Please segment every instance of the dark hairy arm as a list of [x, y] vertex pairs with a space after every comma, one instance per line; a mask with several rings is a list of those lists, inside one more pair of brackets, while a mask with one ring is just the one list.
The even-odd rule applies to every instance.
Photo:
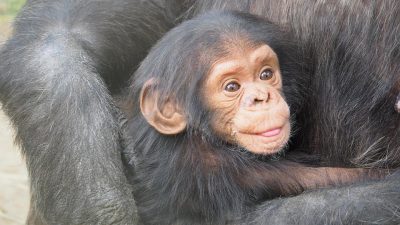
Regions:
[[17, 132], [17, 140], [21, 144], [28, 167], [32, 194], [30, 215], [27, 224], [137, 224], [136, 210], [131, 188], [125, 176], [121, 158], [120, 134], [112, 94], [118, 94], [121, 87], [128, 79], [131, 71], [143, 56], [145, 52], [172, 23], [170, 18], [175, 18], [174, 11], [163, 10], [167, 4], [163, 1], [152, 2], [142, 1], [101, 1], [40, 0], [29, 1], [17, 18], [14, 34], [0, 50], [0, 99], [4, 110], [10, 117]]
[[328, 224], [398, 224], [400, 220], [399, 212], [400, 196], [398, 191], [400, 186], [400, 174], [398, 171], [383, 181], [373, 182], [339, 188], [323, 189], [308, 192], [298, 196], [288, 198], [272, 200], [261, 204], [253, 211], [248, 213], [246, 217], [238, 224], [249, 224], [253, 225], [262, 224], [296, 224], [300, 225], [313, 224], [319, 225]]
[[272, 172], [271, 169], [275, 167], [260, 169], [256, 169], [249, 174], [239, 179], [244, 184], [241, 184], [251, 189], [256, 187], [260, 190], [267, 187], [280, 196], [291, 196], [301, 194], [305, 191], [323, 188], [336, 187], [376, 180], [381, 180], [390, 174], [391, 170], [377, 169], [351, 168], [329, 167], [310, 167], [303, 164], [295, 163], [282, 160], [284, 161], [278, 161], [278, 165]]

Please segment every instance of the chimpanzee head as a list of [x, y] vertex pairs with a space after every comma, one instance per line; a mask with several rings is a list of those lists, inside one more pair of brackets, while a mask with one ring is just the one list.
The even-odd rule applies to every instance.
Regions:
[[285, 33], [276, 26], [259, 18], [237, 12], [213, 12], [183, 23], [169, 32], [155, 45], [134, 76], [133, 97], [137, 102], [141, 112], [149, 125], [163, 135], [172, 135], [183, 134], [187, 137], [195, 135], [202, 135], [207, 140], [220, 140], [224, 142], [242, 147], [251, 152], [259, 154], [274, 154], [284, 147], [290, 136], [289, 108], [283, 96], [282, 89], [282, 67], [287, 66], [288, 55], [294, 50]]

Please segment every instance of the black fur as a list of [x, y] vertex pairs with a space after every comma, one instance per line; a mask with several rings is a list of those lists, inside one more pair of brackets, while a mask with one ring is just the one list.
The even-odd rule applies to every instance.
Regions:
[[116, 115], [117, 110], [111, 97], [110, 92], [115, 96], [123, 87], [128, 85], [128, 79], [131, 72], [146, 53], [147, 49], [167, 30], [172, 27], [181, 6], [170, 1], [116, 1], [102, 0], [98, 1], [56, 0], [39, 0], [28, 2], [16, 20], [14, 34], [0, 50], [0, 99], [4, 110], [10, 117], [17, 131], [17, 140], [22, 146], [31, 180], [32, 203], [28, 224], [128, 224], [135, 223], [135, 207], [130, 185], [124, 175], [120, 152], [119, 130]]
[[324, 2], [301, 0], [288, 1], [242, 0], [227, 1], [217, 0], [196, 1], [188, 15], [196, 14], [213, 9], [236, 9], [260, 15], [287, 27], [295, 36], [310, 62], [309, 67], [312, 76], [308, 88], [312, 93], [305, 99], [303, 109], [297, 121], [302, 129], [301, 134], [295, 143], [295, 147], [319, 155], [330, 165], [349, 165], [389, 167], [398, 167], [400, 163], [400, 146], [399, 129], [400, 116], [392, 109], [396, 101], [396, 97], [400, 90], [399, 81], [400, 59], [398, 34], [400, 17], [399, 13], [400, 3], [396, 1], [358, 1]]
[[[114, 104], [110, 94], [115, 98], [127, 82], [129, 75], [156, 40], [185, 16], [188, 17], [212, 9], [236, 9], [261, 15], [289, 29], [296, 37], [310, 63], [309, 71], [313, 78], [307, 87], [310, 92], [296, 118], [300, 129], [291, 151], [307, 151], [320, 156], [327, 165], [349, 165], [386, 167], [397, 167], [400, 162], [399, 115], [393, 109], [399, 90], [399, 3], [395, 0], [376, 1], [370, 0], [324, 1], [296, 0], [286, 1], [252, 0], [150, 1], [132, 0], [32, 0], [27, 3], [17, 20], [14, 34], [0, 50], [0, 100], [17, 130], [17, 139], [22, 146], [26, 158], [31, 179], [32, 205], [28, 224], [136, 224], [135, 207], [131, 192], [131, 187], [123, 173], [120, 151], [120, 137]], [[243, 224], [399, 224], [398, 207], [400, 203], [400, 179], [397, 174], [384, 181], [355, 185], [350, 187], [316, 191], [290, 198], [264, 202], [253, 212], [241, 218]], [[188, 13], [181, 14], [188, 8]]]
[[[302, 96], [299, 90], [303, 87], [306, 74], [302, 74], [296, 49], [287, 34], [274, 25], [264, 20], [246, 14], [225, 12], [209, 14], [183, 23], [166, 34], [153, 48], [133, 76], [132, 94], [127, 98], [133, 101], [129, 130], [133, 138], [131, 148], [126, 153], [131, 160], [133, 175], [134, 196], [137, 203], [140, 216], [146, 224], [224, 224], [243, 213], [262, 199], [280, 196], [281, 179], [293, 180], [292, 185], [286, 189], [302, 192], [302, 186], [291, 176], [290, 171], [284, 167], [288, 162], [261, 160], [237, 146], [232, 146], [212, 132], [210, 121], [212, 121], [212, 111], [205, 106], [202, 86], [212, 65], [228, 53], [224, 43], [236, 43], [244, 40], [255, 46], [267, 43], [278, 55], [283, 76], [297, 75], [297, 86], [292, 88], [288, 98], [297, 103], [293, 105], [300, 108]], [[183, 108], [188, 122], [188, 127], [184, 133], [174, 136], [167, 136], [159, 133], [147, 123], [140, 111], [139, 97], [143, 86], [151, 78], [157, 83], [152, 89], [154, 93], [160, 96], [159, 105], [163, 105], [171, 96]], [[274, 183], [266, 184], [260, 179], [258, 171], [268, 171], [280, 178]], [[240, 184], [250, 179], [251, 185]]]

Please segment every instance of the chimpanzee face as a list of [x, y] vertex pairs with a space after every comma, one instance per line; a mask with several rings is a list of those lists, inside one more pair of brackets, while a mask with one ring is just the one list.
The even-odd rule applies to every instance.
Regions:
[[267, 45], [262, 45], [255, 48], [234, 48], [228, 56], [219, 60], [212, 67], [208, 75], [203, 88], [203, 95], [206, 100], [206, 104], [213, 113], [213, 117], [212, 126], [219, 135], [228, 141], [239, 145], [254, 153], [261, 154], [272, 154], [277, 152], [284, 147], [288, 140], [290, 135], [289, 108], [281, 93], [282, 85], [282, 80], [277, 56], [273, 50]]

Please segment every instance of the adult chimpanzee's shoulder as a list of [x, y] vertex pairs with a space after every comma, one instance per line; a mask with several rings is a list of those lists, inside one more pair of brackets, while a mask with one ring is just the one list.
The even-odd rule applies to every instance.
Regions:
[[151, 46], [165, 31], [174, 26], [178, 3], [173, 1], [105, 0], [72, 1], [68, 0], [39, 0], [28, 1], [16, 20], [14, 33], [2, 47], [0, 53], [0, 99], [4, 110], [10, 117], [17, 131], [17, 139], [21, 145], [26, 158], [30, 175], [32, 196], [29, 224], [136, 224], [135, 205], [131, 192], [132, 188], [125, 177], [120, 152], [121, 146], [117, 116], [115, 112], [114, 101], [110, 93], [119, 94], [121, 89], [127, 85], [131, 70], [137, 65]]

